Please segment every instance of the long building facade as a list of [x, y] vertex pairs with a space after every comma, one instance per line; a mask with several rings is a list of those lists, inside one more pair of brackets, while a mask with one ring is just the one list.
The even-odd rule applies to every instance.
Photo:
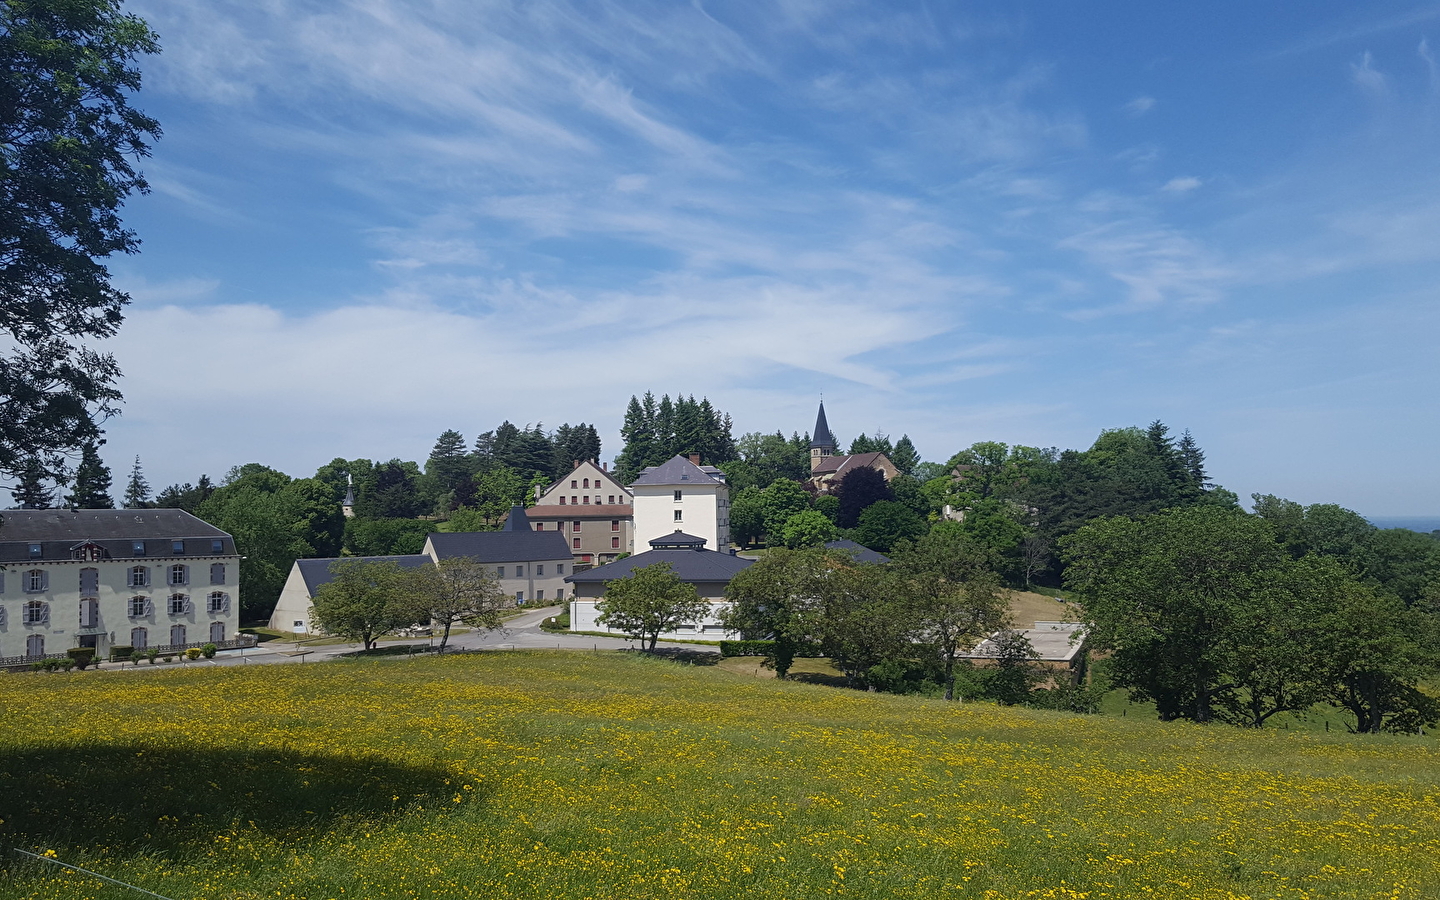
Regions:
[[106, 658], [117, 645], [174, 652], [208, 643], [220, 645], [239, 641], [239, 558], [232, 536], [180, 509], [106, 510], [9, 510], [0, 512], [0, 659], [5, 664], [62, 656], [71, 648], [94, 648], [97, 658]]

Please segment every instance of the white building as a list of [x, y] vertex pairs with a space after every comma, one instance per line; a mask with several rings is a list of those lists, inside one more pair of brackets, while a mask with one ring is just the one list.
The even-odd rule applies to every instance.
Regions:
[[308, 633], [312, 630], [311, 613], [315, 594], [321, 586], [333, 579], [332, 565], [349, 561], [393, 562], [402, 567], [431, 565], [449, 557], [468, 557], [490, 568], [502, 591], [520, 604], [532, 602], [546, 603], [565, 599], [565, 577], [573, 571], [572, 555], [564, 536], [558, 532], [534, 530], [523, 507], [512, 507], [502, 530], [491, 532], [434, 533], [428, 536], [421, 554], [379, 557], [351, 557], [295, 560], [269, 624], [273, 630], [295, 633]]
[[97, 658], [107, 658], [113, 646], [176, 651], [209, 643], [239, 645], [239, 558], [231, 536], [180, 509], [107, 510], [7, 510], [0, 517], [0, 664], [19, 664], [26, 660], [64, 656], [68, 648], [94, 647]]
[[678, 455], [661, 465], [644, 469], [630, 486], [634, 508], [634, 546], [645, 546], [655, 539], [681, 531], [705, 539], [705, 546], [712, 551], [726, 552], [730, 544], [729, 515], [729, 495], [723, 472], [712, 466], [701, 466], [698, 453], [687, 458]]

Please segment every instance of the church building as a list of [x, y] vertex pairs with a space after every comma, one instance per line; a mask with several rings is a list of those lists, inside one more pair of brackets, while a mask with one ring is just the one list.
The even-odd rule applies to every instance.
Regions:
[[867, 467], [878, 470], [888, 482], [899, 474], [898, 469], [884, 453], [877, 452], [849, 455], [836, 455], [837, 445], [828, 425], [823, 400], [820, 404], [816, 423], [810, 447], [810, 480], [818, 494], [832, 493], [846, 474], [856, 468]]

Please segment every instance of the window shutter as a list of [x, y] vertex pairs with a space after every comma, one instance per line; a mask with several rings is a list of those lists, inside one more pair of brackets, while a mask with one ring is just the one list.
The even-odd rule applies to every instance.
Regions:
[[225, 584], [225, 565], [222, 563], [211, 564], [210, 571], [210, 576], [211, 584]]
[[41, 591], [49, 591], [49, 573], [47, 569], [41, 573]]
[[147, 597], [144, 601], [144, 616], [152, 616], [154, 613], [153, 603], [152, 599]]
[[230, 613], [230, 598], [228, 594], [222, 596], [222, 612], [227, 615]]
[[5, 582], [4, 573], [0, 571], [0, 594], [4, 593], [5, 586]]
[[0, 606], [0, 628], [4, 628], [7, 627], [7, 620], [5, 607]]
[[184, 614], [191, 614], [193, 611], [192, 603], [190, 598], [188, 595], [182, 598], [182, 609]]
[[49, 604], [46, 603], [41, 606], [40, 624], [46, 626], [50, 625], [50, 611]]
[[181, 583], [188, 585], [189, 583], [189, 565], [181, 566], [181, 575], [182, 579]]

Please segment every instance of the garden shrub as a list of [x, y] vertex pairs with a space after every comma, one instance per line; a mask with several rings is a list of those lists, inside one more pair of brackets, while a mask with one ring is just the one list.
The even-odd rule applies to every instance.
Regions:
[[721, 640], [720, 645], [720, 651], [722, 658], [759, 656], [772, 657], [775, 651], [775, 640]]
[[202, 656], [207, 659], [212, 659], [216, 656], [217, 648], [214, 643], [207, 643], [199, 650]]
[[201, 648], [188, 648], [184, 651], [184, 655], [187, 660], [195, 660], [201, 657]]
[[131, 659], [134, 654], [134, 646], [122, 645], [111, 646], [110, 657], [111, 661], [116, 661], [121, 662]]

